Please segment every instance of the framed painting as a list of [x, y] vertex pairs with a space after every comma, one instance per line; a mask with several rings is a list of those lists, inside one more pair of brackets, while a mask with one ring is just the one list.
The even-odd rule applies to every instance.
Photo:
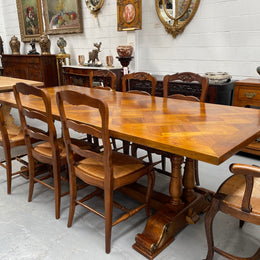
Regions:
[[40, 37], [43, 33], [43, 25], [42, 18], [41, 5], [41, 1], [39, 0], [16, 0], [17, 6], [18, 15], [21, 38], [22, 42], [29, 42], [33, 39], [34, 39], [39, 42]]
[[55, 34], [76, 33], [80, 33], [83, 31], [82, 26], [81, 4], [81, 0], [43, 0], [43, 9], [45, 21], [45, 28], [47, 34]]
[[138, 30], [142, 29], [142, 1], [140, 0], [117, 0], [117, 13], [118, 27], [118, 31], [134, 30]]

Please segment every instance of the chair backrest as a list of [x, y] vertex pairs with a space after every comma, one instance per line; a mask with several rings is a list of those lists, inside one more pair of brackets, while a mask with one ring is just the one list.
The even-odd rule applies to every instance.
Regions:
[[[37, 156], [37, 152], [35, 152], [32, 145], [35, 141], [39, 142], [43, 141], [48, 142], [51, 146], [53, 160], [59, 159], [59, 151], [56, 131], [52, 114], [51, 103], [50, 97], [47, 92], [45, 94], [44, 90], [34, 86], [23, 83], [18, 83], [13, 87], [14, 94], [18, 108], [21, 124], [23, 129], [28, 152], [34, 157]], [[43, 113], [33, 108], [28, 108], [24, 105], [23, 100], [27, 98], [35, 98], [37, 104], [44, 106], [45, 110]], [[35, 119], [38, 121], [33, 121], [30, 119]], [[43, 128], [47, 128], [44, 131]]]
[[[252, 165], [240, 164], [235, 163], [230, 165], [230, 171], [235, 175], [243, 175], [245, 178], [245, 183], [246, 183], [242, 201], [241, 206], [241, 210], [248, 213], [252, 211], [251, 204], [251, 196], [253, 191], [254, 179], [255, 178], [259, 178], [260, 176], [260, 167]], [[254, 191], [259, 193], [258, 194], [259, 196], [260, 191]], [[219, 191], [221, 188], [220, 186]]]
[[[131, 86], [131, 79], [133, 82], [133, 80], [141, 82], [150, 82], [151, 86], [151, 90], [149, 93], [146, 89], [142, 89], [142, 92], [146, 91], [147, 92], [153, 96], [155, 96], [156, 89], [157, 83], [157, 79], [150, 74], [145, 72], [135, 72], [137, 73], [132, 73], [124, 75], [122, 78], [122, 92], [128, 92], [132, 91]], [[136, 94], [138, 90], [135, 90], [135, 92]], [[141, 92], [140, 94], [142, 94]]]
[[[163, 96], [172, 98], [188, 100], [193, 101], [197, 101], [204, 102], [206, 101], [209, 83], [208, 79], [197, 74], [190, 72], [184, 72], [182, 73], [178, 73], [164, 76], [163, 83]], [[180, 94], [178, 94], [168, 95], [169, 89], [172, 82], [176, 82], [176, 84], [179, 82], [186, 83], [188, 84], [181, 84], [182, 90], [183, 93], [183, 88], [187, 87], [187, 91], [188, 95], [187, 96]], [[195, 82], [201, 84], [201, 90], [195, 97], [194, 90], [192, 84], [188, 83], [193, 83]]]
[[4, 118], [2, 111], [2, 107], [0, 107], [0, 133], [1, 131], [0, 144], [1, 146], [6, 147], [10, 149], [10, 145], [8, 133]]
[[103, 87], [108, 90], [108, 86], [109, 87], [113, 90], [116, 90], [116, 80], [117, 78], [115, 73], [109, 70], [93, 70], [93, 77], [92, 84], [97, 79], [98, 81], [103, 83]]
[[[57, 102], [62, 124], [63, 135], [67, 153], [67, 159], [70, 171], [73, 171], [73, 167], [76, 162], [74, 158], [78, 155], [84, 158], [92, 158], [99, 161], [104, 163], [105, 179], [109, 183], [113, 178], [113, 171], [111, 166], [112, 164], [111, 158], [112, 150], [109, 137], [109, 132], [108, 128], [109, 120], [109, 112], [107, 104], [100, 100], [78, 92], [72, 91], [66, 90], [68, 91], [61, 91], [56, 93]], [[72, 143], [70, 133], [71, 130], [80, 134], [91, 135], [102, 140], [103, 148], [104, 150], [101, 154], [99, 150], [98, 151], [87, 149], [87, 150]], [[81, 113], [85, 113], [85, 118], [88, 119], [89, 124], [85, 124], [79, 123], [75, 120], [69, 119], [68, 114], [72, 111], [76, 111], [80, 105]], [[93, 121], [98, 122], [99, 126], [95, 126], [91, 125]]]

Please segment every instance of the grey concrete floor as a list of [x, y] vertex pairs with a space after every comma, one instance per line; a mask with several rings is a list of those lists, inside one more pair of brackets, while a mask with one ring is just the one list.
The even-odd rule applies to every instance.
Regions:
[[[32, 201], [27, 203], [28, 189], [28, 181], [20, 177], [14, 177], [12, 184], [12, 194], [7, 196], [5, 170], [0, 167], [0, 260], [56, 260], [111, 259], [115, 260], [146, 259], [131, 247], [135, 240], [135, 235], [143, 231], [147, 220], [144, 209], [133, 217], [115, 226], [112, 231], [112, 246], [110, 255], [105, 253], [104, 244], [104, 220], [81, 207], [77, 206], [72, 228], [67, 228], [67, 224], [69, 209], [69, 196], [63, 197], [61, 203], [61, 218], [56, 220], [54, 214], [54, 192], [36, 183]], [[220, 213], [215, 217], [214, 226], [215, 244], [223, 249], [241, 256], [248, 256], [254, 253], [260, 244], [260, 227], [246, 223], [242, 229], [238, 229], [238, 220]], [[154, 259], [160, 260], [164, 259], [181, 260], [197, 260], [206, 258], [207, 247], [204, 226], [204, 215], [202, 214], [198, 223], [194, 225], [189, 225], [176, 236], [174, 242]], [[200, 178], [202, 187], [215, 191], [222, 181], [230, 175], [228, 168], [231, 163], [238, 163], [259, 164], [259, 158], [252, 158], [241, 155], [235, 155], [219, 166], [212, 165], [200, 162], [199, 167]], [[156, 174], [155, 190], [168, 192], [169, 177], [161, 174]], [[134, 202], [119, 194], [115, 197], [131, 206]], [[99, 200], [94, 200], [95, 205], [101, 210], [103, 209], [103, 202]], [[224, 259], [216, 254], [214, 260]], [[65, 190], [68, 188], [66, 184], [61, 187]], [[115, 215], [119, 213], [115, 210]]]

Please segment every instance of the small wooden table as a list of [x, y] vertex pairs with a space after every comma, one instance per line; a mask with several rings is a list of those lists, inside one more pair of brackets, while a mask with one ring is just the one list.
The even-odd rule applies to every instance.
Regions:
[[[35, 86], [43, 87], [44, 83], [43, 82], [28, 80], [23, 79], [0, 76], [0, 93], [5, 92], [12, 91], [13, 89], [13, 87], [16, 83], [21, 82]], [[1, 109], [3, 113], [5, 122], [7, 126], [9, 133], [14, 134], [18, 134], [21, 130], [21, 128], [14, 123], [14, 119], [10, 113], [11, 107], [11, 106], [3, 104]]]
[[[53, 117], [59, 120], [59, 114], [56, 102], [56, 92], [62, 90], [72, 90], [81, 92], [103, 100], [109, 104], [109, 128], [111, 136], [151, 147], [172, 153], [172, 173], [169, 188], [170, 195], [163, 205], [148, 220], [144, 231], [136, 236], [133, 248], [151, 260], [174, 240], [175, 235], [188, 224], [196, 222], [197, 214], [203, 212], [208, 205], [207, 194], [195, 189], [193, 164], [188, 159], [182, 176], [182, 164], [185, 157], [203, 161], [212, 164], [219, 165], [247, 145], [260, 136], [260, 111], [255, 109], [186, 101], [118, 92], [72, 86], [64, 86], [44, 89], [51, 97]], [[71, 110], [67, 118], [83, 123], [91, 123], [98, 126], [100, 122], [90, 110]], [[22, 102], [29, 108], [33, 108], [40, 111], [45, 111], [42, 102], [37, 102], [36, 97], [32, 100], [27, 98]], [[7, 104], [16, 107], [16, 103], [12, 93], [0, 93], [0, 103]], [[141, 197], [138, 190], [135, 190], [136, 198]]]

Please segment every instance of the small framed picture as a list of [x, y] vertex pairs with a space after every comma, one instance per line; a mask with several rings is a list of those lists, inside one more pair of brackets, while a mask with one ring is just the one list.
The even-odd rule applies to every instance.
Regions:
[[29, 42], [33, 39], [34, 39], [39, 42], [40, 37], [43, 33], [43, 25], [42, 18], [41, 5], [41, 1], [39, 0], [16, 0], [18, 15], [21, 38], [22, 42]]
[[47, 34], [55, 34], [76, 33], [80, 33], [83, 31], [82, 26], [81, 4], [81, 0], [62, 0], [64, 1], [56, 0], [43, 0], [43, 7], [45, 22], [45, 28]]
[[117, 0], [117, 9], [118, 27], [118, 31], [133, 30], [138, 30], [142, 29], [142, 1], [140, 0]]

